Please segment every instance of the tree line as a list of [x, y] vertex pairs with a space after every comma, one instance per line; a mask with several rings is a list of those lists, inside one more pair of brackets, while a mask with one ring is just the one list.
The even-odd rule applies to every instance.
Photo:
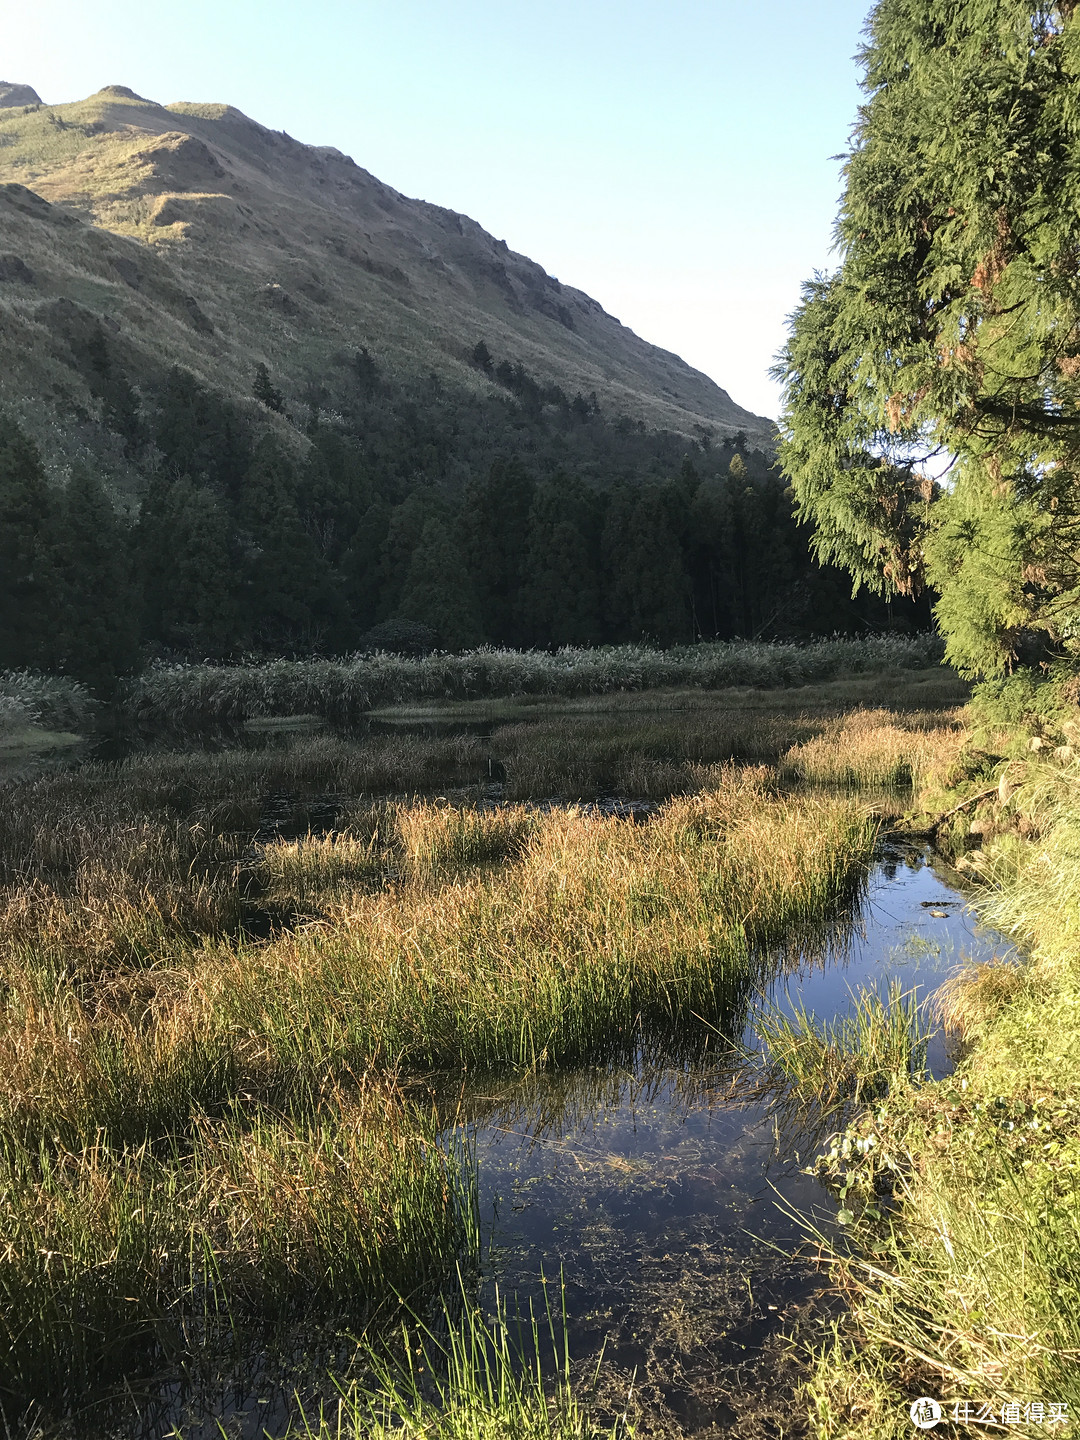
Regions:
[[451, 391], [438, 380], [393, 381], [364, 350], [343, 357], [292, 406], [263, 365], [254, 373], [252, 406], [236, 405], [176, 367], [150, 392], [138, 394], [99, 331], [77, 357], [101, 405], [102, 423], [118, 437], [142, 479], [131, 516], [115, 505], [94, 465], [76, 465], [63, 489], [49, 484], [37, 448], [11, 417], [0, 418], [0, 666], [62, 670], [102, 687], [155, 656], [222, 659], [245, 653], [344, 653], [364, 647], [465, 649], [484, 643], [520, 647], [646, 640], [664, 644], [743, 636], [776, 637], [925, 622], [926, 615], [910, 604], [892, 608], [871, 596], [852, 603], [845, 577], [812, 561], [782, 475], [742, 439], [695, 441], [603, 415], [595, 396], [570, 398], [477, 346], [473, 364], [490, 372], [499, 389], [487, 395]]

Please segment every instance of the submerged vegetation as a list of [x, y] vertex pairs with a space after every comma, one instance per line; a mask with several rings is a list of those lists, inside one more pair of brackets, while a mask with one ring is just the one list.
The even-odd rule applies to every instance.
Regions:
[[501, 1304], [490, 1322], [467, 1297], [461, 1318], [446, 1313], [445, 1338], [404, 1326], [396, 1358], [369, 1348], [364, 1356], [372, 1378], [366, 1383], [342, 1383], [340, 1397], [328, 1415], [325, 1407], [318, 1416], [304, 1415], [302, 1433], [310, 1440], [483, 1440], [617, 1440], [634, 1435], [624, 1416], [604, 1425], [595, 1423], [572, 1380], [564, 1310], [558, 1323], [549, 1308], [542, 1322], [532, 1313], [526, 1326], [516, 1325]]

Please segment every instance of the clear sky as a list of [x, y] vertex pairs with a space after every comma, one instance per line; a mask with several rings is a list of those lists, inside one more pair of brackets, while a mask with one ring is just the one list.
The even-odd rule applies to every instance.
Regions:
[[155, 101], [221, 101], [305, 142], [335, 145], [397, 190], [462, 211], [565, 282], [588, 292], [627, 325], [708, 373], [746, 408], [775, 417], [779, 399], [767, 372], [804, 278], [828, 264], [840, 177], [835, 155], [844, 148], [859, 98], [855, 54], [869, 0], [779, 0], [768, 6], [731, 0], [232, 0], [188, 0], [161, 6], [129, 0], [0, 0], [0, 80], [32, 84], [49, 104], [81, 99], [107, 84], [122, 84]]

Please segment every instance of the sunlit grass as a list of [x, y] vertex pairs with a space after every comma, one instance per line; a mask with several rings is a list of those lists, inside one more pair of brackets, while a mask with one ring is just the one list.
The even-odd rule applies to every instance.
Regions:
[[256, 1316], [281, 1320], [330, 1304], [341, 1314], [377, 1303], [440, 1275], [455, 1254], [465, 1256], [472, 1241], [472, 1201], [468, 1174], [439, 1151], [432, 1119], [407, 1104], [384, 1081], [369, 1082], [323, 1095], [318, 1109], [284, 1113], [246, 1105], [223, 1117], [191, 1115], [185, 1138], [157, 1144], [114, 1145], [101, 1136], [76, 1148], [45, 1146], [29, 1149], [7, 1138], [0, 1150], [0, 1393], [78, 1397], [86, 1388], [151, 1355], [160, 1363], [179, 1327], [194, 1332]]
[[582, 1058], [620, 1035], [626, 1043], [643, 1023], [690, 1024], [695, 1014], [721, 1018], [739, 1013], [758, 953], [769, 939], [824, 914], [844, 896], [870, 853], [876, 826], [858, 804], [843, 799], [771, 796], [760, 777], [732, 774], [723, 789], [670, 803], [646, 827], [563, 810], [541, 816], [522, 858], [493, 874], [467, 875], [437, 887], [359, 894], [328, 923], [283, 936], [268, 947], [238, 952], [208, 949], [192, 974], [209, 1010], [225, 1029], [261, 1035], [268, 1066], [289, 1069], [319, 1051], [341, 1063], [405, 1063], [419, 1067], [525, 1065]]
[[811, 1101], [821, 1109], [831, 1109], [842, 1103], [860, 1104], [924, 1078], [929, 1030], [915, 993], [905, 994], [899, 981], [893, 981], [884, 996], [870, 990], [857, 993], [850, 1013], [822, 1022], [799, 1005], [791, 1017], [778, 1010], [762, 1014], [755, 1022], [756, 1031], [765, 1048], [770, 1080], [797, 1101]]
[[792, 747], [783, 758], [782, 770], [796, 777], [814, 782], [861, 786], [898, 786], [923, 787], [936, 772], [942, 772], [955, 764], [967, 735], [957, 711], [898, 716], [889, 710], [857, 710], [827, 723], [822, 733]]
[[[72, 1403], [110, 1375], [147, 1373], [210, 1332], [310, 1304], [335, 1313], [423, 1283], [469, 1244], [469, 1177], [441, 1150], [433, 1119], [403, 1099], [410, 1079], [495, 1068], [508, 1075], [656, 1046], [697, 1048], [739, 1034], [773, 945], [825, 920], [854, 896], [873, 848], [877, 822], [858, 796], [779, 791], [772, 774], [713, 763], [739, 727], [710, 740], [708, 710], [687, 723], [634, 719], [630, 741], [603, 755], [600, 727], [588, 733], [590, 779], [639, 773], [660, 804], [645, 825], [573, 808], [491, 807], [475, 789], [419, 801], [415, 777], [480, 769], [487, 751], [475, 737], [311, 737], [283, 748], [202, 755], [148, 754], [8, 787], [0, 814], [0, 1240], [0, 1296], [7, 1304], [0, 1389]], [[531, 1390], [512, 1402], [510, 1426], [570, 1425], [552, 1436], [587, 1433], [567, 1393], [553, 1409]], [[501, 753], [509, 775], [532, 745], [542, 775], [571, 773], [553, 736], [508, 736]], [[270, 795], [294, 835], [255, 841]], [[265, 941], [252, 938], [259, 906], [279, 916]], [[778, 747], [802, 721], [790, 716], [761, 742]], [[328, 833], [304, 832], [317, 806]]]

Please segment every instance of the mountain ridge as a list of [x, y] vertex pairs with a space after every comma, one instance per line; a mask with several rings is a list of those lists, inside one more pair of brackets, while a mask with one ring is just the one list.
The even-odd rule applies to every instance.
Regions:
[[[589, 295], [563, 283], [463, 214], [400, 194], [332, 146], [311, 146], [260, 125], [231, 106], [152, 102], [121, 86], [109, 86], [85, 101], [56, 106], [8, 100], [0, 109], [0, 361], [8, 378], [3, 389], [44, 395], [57, 408], [93, 409], [66, 360], [74, 308], [106, 323], [137, 375], [153, 373], [164, 354], [228, 396], [247, 399], [253, 366], [265, 363], [291, 404], [300, 405], [330, 354], [348, 348], [369, 350], [389, 372], [426, 374], [475, 391], [493, 383], [470, 359], [478, 342], [521, 365], [542, 383], [597, 396], [607, 412], [707, 441], [741, 433], [758, 448], [772, 449], [773, 423], [741, 408], [708, 377], [626, 328]], [[6, 83], [0, 95], [31, 91]]]

